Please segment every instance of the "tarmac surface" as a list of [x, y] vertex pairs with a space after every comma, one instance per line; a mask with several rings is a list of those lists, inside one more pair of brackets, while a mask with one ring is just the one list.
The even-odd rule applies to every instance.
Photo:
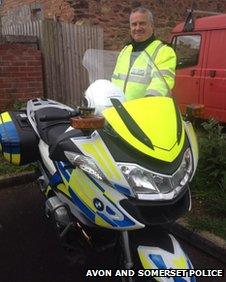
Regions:
[[[67, 258], [66, 253], [58, 241], [53, 227], [44, 216], [44, 203], [45, 199], [36, 184], [31, 183], [16, 187], [0, 189], [0, 252], [1, 256], [0, 261], [0, 282], [47, 282], [102, 281], [119, 281], [114, 278], [110, 280], [106, 278], [92, 278], [88, 279], [85, 275], [87, 269], [107, 269], [111, 268], [111, 259], [113, 252], [108, 253], [102, 256], [93, 257], [85, 269], [81, 269], [72, 264]], [[200, 269], [224, 269], [226, 273], [226, 265], [214, 258], [206, 254], [186, 243], [182, 242], [182, 246], [190, 258], [195, 268]], [[197, 278], [197, 282], [221, 282], [226, 281], [226, 277], [222, 278], [208, 278]]]

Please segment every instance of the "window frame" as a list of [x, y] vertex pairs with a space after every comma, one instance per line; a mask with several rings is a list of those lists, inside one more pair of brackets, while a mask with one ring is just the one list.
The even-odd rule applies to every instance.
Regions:
[[[176, 69], [181, 69], [191, 67], [198, 65], [199, 61], [201, 46], [202, 39], [202, 35], [200, 33], [196, 33], [190, 34], [190, 33], [188, 34], [182, 34], [174, 35], [172, 39], [172, 45], [174, 49], [177, 56], [177, 62]], [[192, 59], [192, 56], [189, 57], [190, 61], [185, 62], [187, 63], [182, 64], [181, 65], [179, 61], [180, 57], [178, 55], [177, 50], [177, 46], [178, 38], [181, 37], [193, 37], [191, 36], [198, 37], [200, 39], [198, 44], [199, 44], [197, 49], [196, 60]], [[184, 58], [185, 59], [188, 57]], [[191, 48], [190, 50], [192, 50]], [[193, 50], [195, 50], [194, 48]]]

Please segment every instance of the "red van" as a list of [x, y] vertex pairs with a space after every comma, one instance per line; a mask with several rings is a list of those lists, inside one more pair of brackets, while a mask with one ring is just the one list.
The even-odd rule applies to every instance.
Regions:
[[206, 119], [212, 117], [222, 122], [226, 123], [226, 14], [198, 18], [192, 25], [192, 18], [185, 22], [190, 24], [189, 28], [186, 28], [186, 23], [182, 23], [176, 26], [172, 32], [172, 43], [177, 54], [177, 60], [176, 81], [175, 86], [173, 91], [183, 113], [188, 105], [191, 105], [195, 107], [203, 107], [202, 118]]

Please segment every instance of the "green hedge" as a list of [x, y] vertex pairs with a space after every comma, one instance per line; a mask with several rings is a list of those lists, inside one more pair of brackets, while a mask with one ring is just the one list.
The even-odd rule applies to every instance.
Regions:
[[222, 127], [216, 120], [212, 119], [202, 124], [201, 130], [198, 131], [199, 155], [199, 160], [196, 174], [191, 184], [193, 199], [196, 202], [194, 206], [201, 209], [201, 216], [197, 216], [198, 212], [199, 211], [193, 210], [191, 216], [189, 216], [189, 223], [196, 229], [204, 229], [226, 238], [226, 134], [222, 132]]

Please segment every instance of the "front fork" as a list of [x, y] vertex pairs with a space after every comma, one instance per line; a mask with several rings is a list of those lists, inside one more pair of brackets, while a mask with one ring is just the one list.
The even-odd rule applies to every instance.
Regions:
[[[122, 231], [121, 234], [121, 239], [123, 251], [123, 265], [122, 263], [123, 268], [127, 270], [131, 270], [133, 268], [134, 264], [132, 259], [131, 246], [129, 235], [129, 232], [127, 231]], [[134, 282], [132, 281], [134, 281], [133, 277], [129, 277], [123, 278], [122, 276], [122, 281]]]
[[122, 231], [121, 236], [122, 243], [123, 247], [124, 263], [125, 269], [132, 269], [134, 264], [133, 264], [131, 252], [129, 237], [128, 231]]

